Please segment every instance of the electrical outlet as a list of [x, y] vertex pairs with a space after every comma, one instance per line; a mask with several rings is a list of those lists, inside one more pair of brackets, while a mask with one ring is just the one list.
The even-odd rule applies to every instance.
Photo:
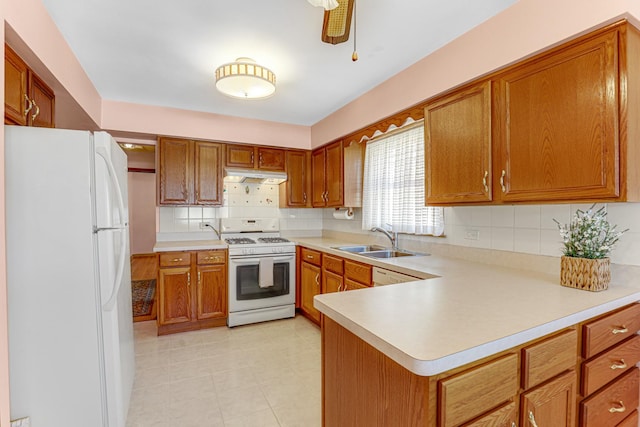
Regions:
[[10, 427], [31, 427], [30, 421], [30, 417], [25, 417], [23, 418], [17, 419], [10, 422]]
[[465, 237], [463, 237], [467, 240], [479, 240], [479, 230], [469, 229], [467, 229], [465, 233]]

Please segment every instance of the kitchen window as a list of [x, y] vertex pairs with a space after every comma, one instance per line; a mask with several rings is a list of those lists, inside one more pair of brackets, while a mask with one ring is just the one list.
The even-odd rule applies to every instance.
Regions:
[[412, 234], [441, 236], [444, 232], [444, 224], [443, 207], [425, 207], [424, 162], [424, 126], [422, 121], [383, 135], [368, 142], [366, 146], [363, 188], [363, 217], [362, 226], [364, 230], [369, 230], [373, 227], [387, 228], [391, 226], [394, 232]]

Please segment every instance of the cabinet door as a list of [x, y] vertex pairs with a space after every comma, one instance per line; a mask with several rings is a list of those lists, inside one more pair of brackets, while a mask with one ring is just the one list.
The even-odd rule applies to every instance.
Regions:
[[306, 313], [314, 320], [319, 323], [320, 321], [320, 313], [313, 305], [313, 297], [321, 293], [321, 285], [320, 280], [321, 272], [321, 268], [305, 262], [302, 262], [301, 267], [301, 308]]
[[286, 151], [286, 161], [287, 181], [281, 184], [280, 190], [285, 192], [281, 197], [281, 207], [310, 207], [310, 178], [310, 153], [303, 151]]
[[458, 91], [425, 106], [425, 178], [426, 202], [430, 204], [492, 201], [491, 179], [491, 83], [487, 81]]
[[226, 144], [226, 158], [225, 162], [226, 166], [234, 167], [249, 168], [254, 168], [255, 154], [254, 155], [255, 148], [254, 146], [246, 145], [240, 145]]
[[158, 185], [158, 201], [160, 205], [186, 205], [190, 203], [193, 183], [192, 160], [191, 142], [187, 140], [161, 138], [158, 145], [159, 171], [157, 175]]
[[325, 194], [326, 188], [325, 184], [326, 180], [325, 175], [326, 152], [324, 148], [312, 152], [312, 207], [322, 207], [326, 206], [326, 201]]
[[197, 141], [195, 143], [195, 165], [194, 188], [195, 189], [194, 200], [195, 204], [202, 205], [223, 205], [222, 176], [222, 144]]
[[228, 285], [227, 278], [227, 268], [226, 264], [217, 264], [215, 265], [209, 265], [197, 266], [197, 317], [199, 320], [213, 318], [227, 318], [227, 289]]
[[31, 71], [28, 73], [29, 77], [29, 97], [33, 104], [32, 110], [29, 113], [27, 118], [30, 126], [54, 128], [54, 122], [55, 98], [53, 91], [38, 77]]
[[618, 60], [618, 31], [612, 31], [551, 54], [541, 59], [523, 65], [498, 77], [496, 102], [497, 110], [496, 128], [499, 141], [499, 160], [494, 170], [494, 183], [502, 179], [501, 198], [505, 201], [536, 201], [569, 200], [615, 197], [619, 195], [619, 160], [618, 119], [619, 85], [617, 68]]
[[343, 291], [343, 278], [341, 275], [327, 271], [328, 270], [323, 270], [322, 275], [322, 293], [326, 293], [337, 292]]
[[158, 294], [158, 324], [163, 325], [190, 322], [192, 319], [191, 294], [191, 271], [190, 267], [177, 267], [175, 268], [161, 268], [159, 271]]
[[574, 371], [570, 371], [558, 377], [554, 380], [531, 390], [525, 393], [521, 396], [521, 416], [520, 425], [566, 427], [570, 427], [574, 426], [575, 413], [576, 409], [576, 376]]
[[365, 285], [357, 282], [353, 280], [344, 278], [344, 283], [343, 290], [347, 291], [361, 289], [365, 289], [369, 287]]
[[326, 172], [326, 207], [338, 207], [343, 206], [344, 199], [343, 188], [344, 173], [343, 170], [343, 145], [342, 141], [330, 144], [326, 148], [326, 164], [325, 168]]
[[262, 147], [257, 147], [258, 155], [258, 169], [264, 170], [281, 171], [285, 171], [285, 150], [279, 149], [270, 148]]
[[30, 102], [27, 99], [27, 80], [28, 68], [19, 56], [5, 44], [5, 123], [23, 125], [27, 125], [27, 117], [25, 111]]

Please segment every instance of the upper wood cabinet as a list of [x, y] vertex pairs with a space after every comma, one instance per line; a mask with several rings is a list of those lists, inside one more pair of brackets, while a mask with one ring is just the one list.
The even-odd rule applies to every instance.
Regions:
[[339, 207], [343, 206], [354, 207], [361, 207], [362, 187], [362, 179], [364, 159], [364, 144], [354, 143], [346, 145], [341, 141], [337, 141], [312, 151], [312, 207]]
[[497, 160], [494, 180], [501, 181], [500, 198], [504, 201], [568, 200], [618, 197], [620, 193], [619, 166], [618, 162], [620, 151], [618, 128], [619, 116], [619, 95], [620, 85], [618, 71], [619, 60], [620, 32], [615, 30], [570, 45], [510, 70], [496, 78], [496, 117]]
[[54, 120], [55, 98], [54, 93], [26, 64], [10, 47], [5, 44], [5, 124], [42, 127], [54, 127]]
[[640, 113], [640, 92], [634, 89], [640, 86], [640, 38], [639, 31], [624, 21], [590, 33], [427, 102], [425, 110], [425, 144], [426, 198], [427, 204], [530, 203], [585, 201], [640, 201], [640, 175], [634, 170], [640, 159], [640, 122], [635, 119]]
[[157, 178], [158, 205], [222, 205], [222, 144], [202, 141], [194, 141], [170, 138], [160, 138], [158, 144], [158, 159], [159, 171]]
[[484, 81], [430, 102], [425, 108], [425, 186], [427, 203], [484, 202], [492, 200], [491, 181], [491, 81]]
[[284, 208], [289, 207], [311, 207], [311, 154], [309, 151], [295, 150], [286, 150], [285, 162], [287, 177], [287, 181], [280, 184], [280, 207]]
[[256, 146], [232, 144], [226, 144], [226, 158], [225, 165], [229, 167], [247, 168], [274, 171], [285, 171], [285, 150], [275, 148]]

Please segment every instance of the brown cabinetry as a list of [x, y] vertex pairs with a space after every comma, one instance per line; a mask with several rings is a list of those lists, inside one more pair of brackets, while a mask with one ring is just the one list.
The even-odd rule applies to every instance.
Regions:
[[484, 202], [492, 200], [491, 179], [491, 81], [484, 81], [459, 90], [451, 94], [428, 103], [425, 109], [425, 195], [427, 203]]
[[321, 267], [306, 261], [301, 261], [301, 309], [304, 314], [312, 320], [319, 324], [321, 317], [320, 313], [313, 305], [313, 297], [321, 293]]
[[225, 325], [227, 316], [227, 260], [226, 250], [196, 251], [189, 251], [160, 253], [158, 263], [158, 302], [159, 306], [157, 321], [159, 335], [209, 327]]
[[575, 414], [576, 378], [575, 371], [569, 371], [548, 382], [543, 384], [521, 395], [521, 406], [520, 425], [570, 427], [574, 426]]
[[309, 151], [287, 150], [285, 156], [285, 164], [287, 176], [287, 181], [280, 184], [279, 193], [280, 191], [280, 207], [296, 207], [300, 208], [307, 207], [311, 207], [311, 154]]
[[361, 207], [363, 166], [364, 160], [364, 144], [353, 143], [345, 146], [342, 141], [337, 141], [312, 151], [312, 207], [339, 207], [343, 206], [354, 207]]
[[55, 94], [26, 64], [12, 49], [5, 44], [5, 124], [42, 127], [54, 127]]
[[210, 205], [217, 206], [222, 205], [222, 154], [223, 144], [203, 141], [195, 141], [171, 138], [160, 138], [158, 142], [158, 161], [157, 188], [159, 205]]
[[583, 339], [582, 354], [585, 359], [582, 363], [581, 382], [580, 427], [614, 426], [632, 423], [637, 417], [637, 408], [639, 404], [639, 380], [637, 364], [640, 359], [640, 336], [636, 334], [640, 328], [640, 304], [634, 304], [585, 323], [582, 327]]
[[639, 93], [630, 89], [640, 83], [640, 33], [624, 21], [593, 32], [499, 71], [489, 76], [427, 102], [425, 109], [425, 137], [426, 201], [430, 204], [449, 205], [453, 204], [579, 201], [635, 201], [640, 199], [640, 180], [632, 168], [640, 160], [640, 149], [634, 143], [640, 135], [640, 129], [635, 118], [640, 112]]
[[233, 144], [226, 144], [226, 156], [225, 165], [229, 167], [256, 169], [274, 171], [285, 171], [285, 150], [281, 149], [267, 147]]

